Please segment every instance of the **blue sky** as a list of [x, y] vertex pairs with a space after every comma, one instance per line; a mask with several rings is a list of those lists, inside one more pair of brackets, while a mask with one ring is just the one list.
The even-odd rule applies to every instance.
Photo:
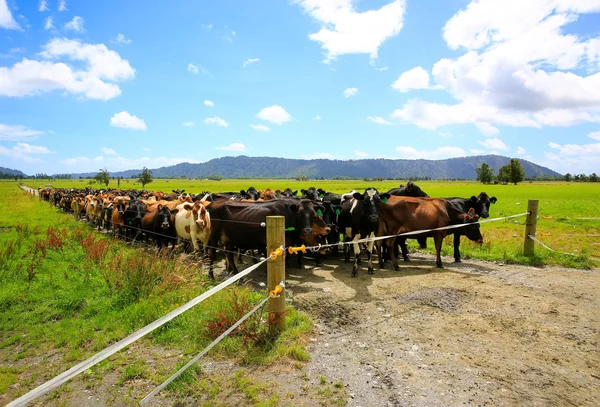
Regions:
[[600, 172], [600, 0], [485, 0], [477, 1], [346, 0], [180, 1], [156, 4], [145, 1], [0, 0], [0, 165], [33, 174], [93, 171], [106, 167], [110, 171], [204, 161], [228, 155], [273, 156], [292, 158], [442, 158], [493, 153], [525, 158], [563, 173]]

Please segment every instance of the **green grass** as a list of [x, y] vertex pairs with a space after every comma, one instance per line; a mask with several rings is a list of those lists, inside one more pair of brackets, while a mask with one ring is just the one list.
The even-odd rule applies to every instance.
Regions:
[[[526, 182], [516, 185], [483, 185], [477, 182], [461, 181], [419, 181], [418, 185], [432, 197], [470, 197], [483, 191], [498, 198], [498, 202], [490, 208], [490, 217], [495, 218], [526, 212], [528, 199], [539, 199], [538, 239], [558, 252], [551, 252], [536, 244], [536, 255], [530, 258], [523, 256], [524, 225], [525, 217], [491, 223], [483, 224], [482, 229], [486, 243], [479, 247], [462, 238], [461, 249], [464, 258], [475, 258], [490, 261], [538, 266], [543, 265], [556, 265], [579, 268], [591, 268], [595, 263], [589, 258], [600, 258], [600, 236], [588, 236], [600, 234], [600, 220], [579, 219], [600, 217], [600, 183], [532, 182]], [[312, 186], [339, 193], [375, 187], [384, 192], [399, 185], [401, 181], [327, 180], [323, 181], [267, 180], [269, 179], [208, 181], [200, 180], [171, 180], [157, 179], [145, 187], [152, 190], [170, 191], [174, 189], [184, 189], [188, 192], [198, 193], [209, 190], [213, 192], [236, 191], [250, 187], [280, 189], [288, 187], [298, 190]], [[56, 180], [51, 183], [57, 187], [82, 187], [87, 185], [88, 180]], [[120, 187], [141, 189], [141, 185], [124, 180]], [[452, 255], [451, 237], [444, 246], [443, 254]], [[409, 240], [411, 250], [418, 250], [418, 246], [414, 240]], [[38, 181], [30, 187], [44, 186], [47, 181]], [[17, 185], [13, 181], [4, 181], [0, 184]], [[112, 180], [108, 187], [116, 187], [116, 182]], [[431, 241], [427, 252], [433, 253]], [[559, 252], [567, 252], [576, 256], [566, 255]]]
[[[0, 191], [0, 394], [8, 392], [10, 400], [33, 387], [33, 378], [41, 373], [48, 374], [43, 360], [24, 372], [11, 370], [15, 366], [28, 365], [28, 361], [53, 353], [58, 354], [51, 375], [58, 374], [162, 316], [212, 287], [216, 283], [206, 277], [206, 272], [180, 259], [174, 260], [127, 246], [120, 241], [94, 232], [90, 227], [18, 190], [15, 183], [1, 182]], [[237, 286], [224, 290], [154, 331], [144, 339], [173, 352], [183, 352], [186, 360], [199, 352], [213, 340], [216, 334], [207, 327], [219, 319], [223, 312], [229, 310], [234, 297], [242, 299], [249, 307], [265, 297], [266, 292], [256, 292]], [[242, 332], [232, 335], [211, 351], [210, 357], [232, 359], [245, 364], [268, 364], [286, 357], [293, 360], [306, 359], [301, 339], [312, 327], [311, 320], [291, 307], [287, 318], [289, 330], [278, 336], [271, 336], [267, 325], [256, 319], [249, 331], [254, 337], [249, 341]], [[143, 360], [113, 364], [122, 352], [90, 370], [93, 376], [109, 370], [117, 370], [121, 384], [143, 376], [158, 384], [177, 370], [176, 366], [163, 367], [161, 376], [149, 376]], [[189, 373], [173, 391], [186, 391]], [[16, 380], [21, 383], [19, 390], [10, 390]]]

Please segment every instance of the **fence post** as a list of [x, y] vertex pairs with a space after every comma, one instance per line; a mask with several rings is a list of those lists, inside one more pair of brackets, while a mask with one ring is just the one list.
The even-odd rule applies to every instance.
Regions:
[[[269, 216], [266, 218], [267, 238], [267, 255], [280, 247], [285, 245], [285, 217], [281, 216]], [[283, 255], [276, 258], [268, 260], [267, 265], [267, 272], [268, 288], [269, 292], [275, 288], [281, 281], [285, 282], [285, 259]], [[269, 318], [275, 321], [279, 330], [284, 330], [286, 326], [285, 315], [285, 290], [279, 294], [279, 298], [271, 298], [268, 302], [268, 306]]]
[[538, 213], [538, 200], [528, 200], [528, 213], [526, 220], [526, 227], [524, 241], [524, 256], [534, 256], [534, 246], [535, 242], [529, 238], [529, 235], [535, 236], [536, 234], [537, 223]]

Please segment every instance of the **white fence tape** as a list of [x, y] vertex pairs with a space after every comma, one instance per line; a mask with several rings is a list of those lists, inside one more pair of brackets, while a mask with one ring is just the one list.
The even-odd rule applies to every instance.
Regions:
[[53, 390], [69, 380], [129, 345], [157, 328], [161, 326], [203, 301], [222, 289], [239, 280], [253, 271], [265, 262], [270, 259], [270, 257], [244, 270], [233, 276], [188, 302], [155, 321], [91, 357], [36, 388], [8, 404], [7, 407], [24, 406], [29, 402]]
[[532, 240], [536, 242], [548, 250], [552, 251], [553, 252], [560, 253], [576, 257], [577, 256], [576, 254], [558, 251], [555, 250], [549, 247], [545, 244], [532, 235], [528, 233], [528, 237]]
[[144, 398], [141, 400], [140, 405], [144, 406], [157, 394], [179, 376], [193, 364], [199, 360], [203, 356], [230, 333], [234, 330], [262, 306], [270, 297], [269, 295], [250, 311], [213, 341], [206, 348], [170, 377]]

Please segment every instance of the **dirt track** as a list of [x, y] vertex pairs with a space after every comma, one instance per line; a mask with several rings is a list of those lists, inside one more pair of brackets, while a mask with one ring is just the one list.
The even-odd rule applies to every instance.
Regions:
[[377, 270], [371, 277], [363, 267], [358, 278], [350, 278], [351, 266], [334, 261], [312, 270], [288, 270], [288, 282], [293, 303], [317, 318], [319, 332], [310, 348], [312, 360], [306, 368], [313, 385], [320, 376], [345, 383], [351, 406], [399, 405], [432, 406], [464, 405], [600, 405], [600, 272], [558, 268], [536, 268], [495, 264], [470, 260], [460, 264], [448, 263], [443, 271], [434, 268], [432, 256], [415, 255], [411, 263], [401, 264], [401, 271]]

